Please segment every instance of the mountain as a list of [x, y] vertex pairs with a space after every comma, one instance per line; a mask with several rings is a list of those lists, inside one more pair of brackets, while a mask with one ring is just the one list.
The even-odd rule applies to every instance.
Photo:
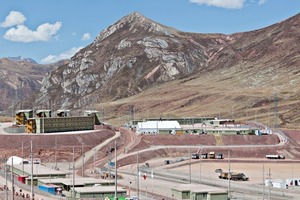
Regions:
[[198, 72], [206, 69], [209, 55], [233, 40], [230, 36], [217, 34], [207, 35], [185, 33], [157, 23], [135, 12], [121, 19], [120, 19], [120, 20], [100, 33], [92, 44], [83, 49], [72, 58], [70, 64], [63, 66], [47, 75], [42, 89], [40, 94], [47, 94], [47, 100], [40, 98], [41, 102], [49, 102], [50, 99], [54, 100], [56, 105], [64, 107], [75, 108], [80, 108], [84, 106], [89, 105], [91, 100], [102, 101], [106, 98], [113, 100], [124, 98], [141, 92], [155, 85], [180, 78], [187, 77]]
[[0, 101], [0, 112], [5, 111], [11, 115], [12, 113], [12, 106], [19, 105], [13, 109], [28, 109], [33, 107], [32, 103], [27, 104], [23, 104], [22, 100], [32, 97], [32, 95], [40, 90], [42, 81], [46, 73], [54, 69], [54, 65], [41, 65], [36, 63], [31, 59], [24, 59], [18, 58], [0, 58], [0, 94], [1, 92]]
[[258, 30], [227, 35], [223, 34], [204, 34], [183, 32], [150, 20], [139, 13], [134, 12], [118, 21], [101, 32], [92, 43], [80, 51], [67, 63], [50, 72], [45, 76], [35, 104], [41, 107], [51, 107], [55, 109], [66, 108], [79, 111], [86, 108], [101, 109], [106, 120], [122, 116], [132, 117], [132, 113], [139, 117], [180, 116], [207, 116], [230, 117], [249, 120], [259, 119], [272, 125], [293, 126], [300, 122], [300, 114], [297, 110], [300, 84], [299, 70], [300, 58], [300, 48], [298, 44], [300, 40], [300, 14], [274, 25]]
[[30, 58], [25, 58], [21, 56], [17, 56], [19, 57], [9, 57], [7, 58], [13, 61], [24, 61], [35, 64], [38, 64], [36, 61]]

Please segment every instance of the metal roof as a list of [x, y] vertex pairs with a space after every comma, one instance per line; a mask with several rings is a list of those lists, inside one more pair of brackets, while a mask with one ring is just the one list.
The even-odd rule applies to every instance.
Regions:
[[177, 122], [179, 121], [148, 121], [144, 122], [138, 122], [137, 127], [139, 129], [175, 129], [173, 128], [177, 129], [181, 129], [181, 127], [179, 123]]

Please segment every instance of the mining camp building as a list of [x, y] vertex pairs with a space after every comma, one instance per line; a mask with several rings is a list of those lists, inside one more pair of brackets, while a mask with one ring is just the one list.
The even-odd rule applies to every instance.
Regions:
[[172, 196], [174, 199], [193, 200], [227, 200], [228, 198], [228, 194], [227, 190], [226, 190], [216, 187], [206, 185], [198, 184], [181, 184], [172, 188]]
[[[115, 186], [97, 186], [95, 187], [85, 187], [75, 188], [75, 197], [76, 199], [85, 198], [93, 198], [104, 199], [107, 197], [111, 199], [113, 199], [115, 195]], [[117, 189], [117, 196], [119, 199], [123, 197], [124, 199], [126, 196], [127, 190], [123, 188], [119, 187]]]
[[177, 131], [181, 131], [181, 127], [177, 121], [163, 121], [157, 120], [159, 121], [152, 121], [138, 122], [137, 126], [136, 127], [136, 132], [140, 134], [176, 134]]

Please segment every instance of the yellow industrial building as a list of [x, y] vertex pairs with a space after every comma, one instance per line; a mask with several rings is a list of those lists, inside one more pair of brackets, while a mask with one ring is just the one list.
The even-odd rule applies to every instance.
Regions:
[[93, 130], [95, 125], [100, 125], [101, 123], [99, 117], [99, 111], [84, 111], [84, 116], [70, 116], [70, 110], [59, 110], [55, 113], [58, 114], [54, 117], [51, 116], [51, 110], [35, 110], [35, 116], [33, 117], [34, 113], [33, 110], [18, 110], [15, 116], [17, 125], [26, 125], [26, 133], [40, 133], [63, 132], [74, 131], [89, 130]]

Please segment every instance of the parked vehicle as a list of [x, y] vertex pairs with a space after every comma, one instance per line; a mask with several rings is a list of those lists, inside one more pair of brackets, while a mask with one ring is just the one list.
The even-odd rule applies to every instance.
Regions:
[[236, 181], [243, 180], [241, 181], [246, 181], [250, 179], [243, 173], [237, 172], [233, 172], [227, 173], [229, 172], [222, 172], [224, 171], [220, 172], [219, 177], [221, 179], [228, 179]]
[[215, 152], [209, 152], [208, 157], [208, 158], [213, 159], [215, 158]]
[[266, 155], [266, 158], [271, 159], [285, 159], [285, 156], [283, 155], [273, 154], [275, 155]]
[[202, 159], [207, 159], [208, 158], [208, 154], [206, 153], [202, 153], [201, 156]]
[[191, 158], [194, 159], [199, 159], [199, 154], [197, 153], [192, 153], [192, 154]]
[[216, 159], [223, 159], [223, 154], [221, 153], [217, 153], [215, 156]]

